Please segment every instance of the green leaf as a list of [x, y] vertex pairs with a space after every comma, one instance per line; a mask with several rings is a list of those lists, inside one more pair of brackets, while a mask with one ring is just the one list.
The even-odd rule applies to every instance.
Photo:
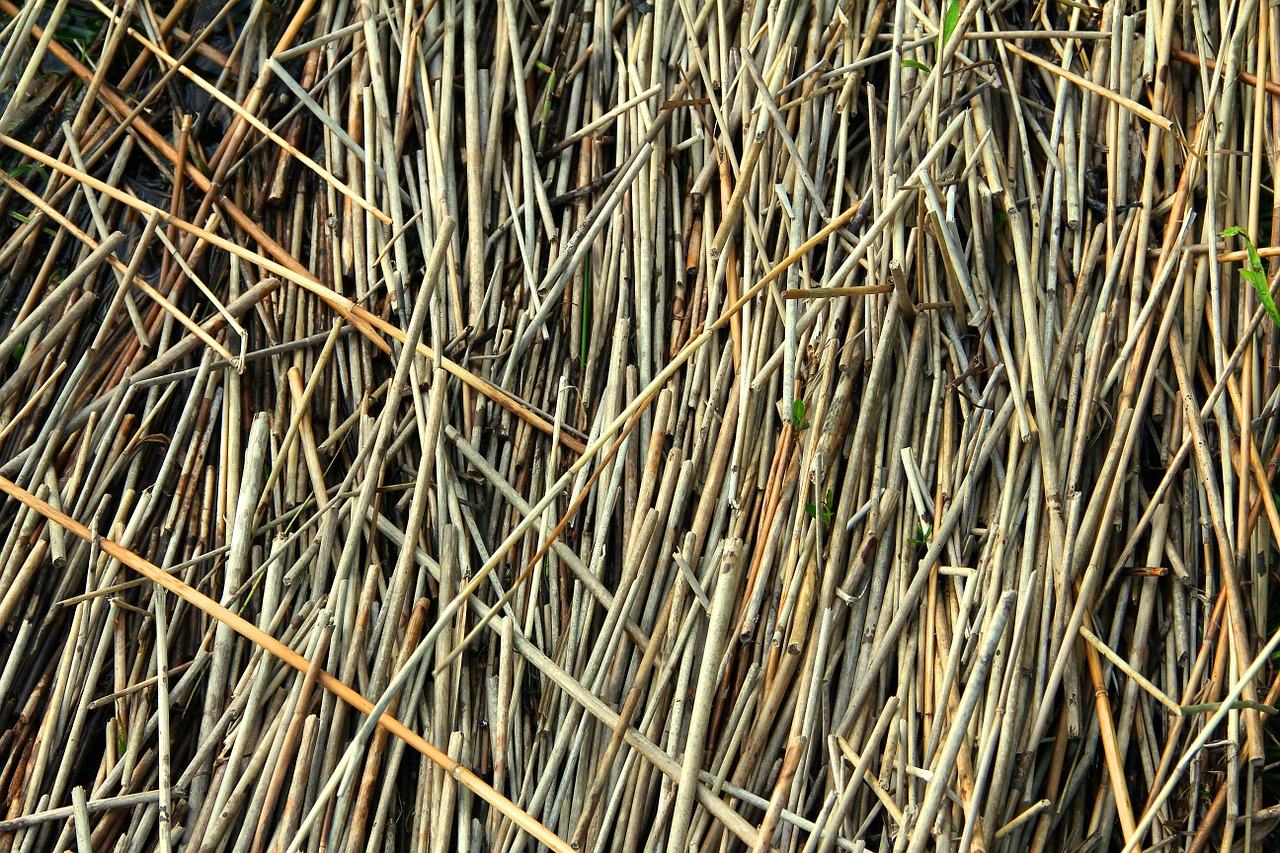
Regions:
[[793, 403], [791, 423], [794, 431], [798, 432], [809, 428], [810, 424], [806, 418], [807, 408], [805, 403], [800, 399], [795, 399]]
[[1245, 243], [1249, 261], [1247, 267], [1241, 269], [1241, 275], [1254, 289], [1260, 301], [1267, 313], [1276, 325], [1280, 327], [1280, 312], [1270, 294], [1264, 266], [1254, 244], [1240, 226], [1232, 226], [1219, 233], [1224, 240], [1233, 236], [1240, 236]]
[[821, 514], [822, 516], [821, 520], [824, 525], [830, 526], [834, 520], [835, 512], [835, 495], [833, 490], [828, 490], [824, 500]]
[[22, 165], [10, 171], [10, 175], [16, 178], [32, 172], [40, 176], [41, 180], [48, 181], [48, 174], [44, 167], [38, 163], [31, 163]]
[[929, 66], [916, 60], [904, 59], [902, 62], [902, 67], [907, 68], [912, 68], [923, 71], [926, 75], [932, 70]]
[[814, 518], [818, 520], [825, 526], [829, 526], [833, 523], [835, 515], [835, 495], [834, 490], [828, 490], [823, 500], [821, 508], [812, 503], [805, 503], [805, 512], [810, 518]]
[[918, 522], [916, 536], [908, 539], [908, 543], [924, 547], [928, 547], [932, 534], [932, 525], [924, 525]]
[[952, 0], [946, 10], [943, 22], [942, 39], [940, 44], [940, 48], [945, 47], [957, 27], [960, 14], [960, 5], [959, 0]]

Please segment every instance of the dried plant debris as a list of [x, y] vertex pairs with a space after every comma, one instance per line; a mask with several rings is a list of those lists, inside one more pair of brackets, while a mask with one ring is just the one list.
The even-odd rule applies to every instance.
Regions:
[[752, 2], [504, 0], [209, 2], [0, 1], [0, 852], [370, 853], [984, 851], [1272, 850], [1280, 804], [1280, 608], [1270, 596], [1280, 522], [1272, 480], [1280, 461], [1279, 162], [1280, 14], [1272, 4], [983, 0]]

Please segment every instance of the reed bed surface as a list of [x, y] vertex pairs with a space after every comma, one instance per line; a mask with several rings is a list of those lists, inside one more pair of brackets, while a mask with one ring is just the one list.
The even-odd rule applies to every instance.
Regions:
[[0, 2], [0, 852], [529, 851], [1260, 851], [1279, 820], [1280, 607], [1270, 597], [1280, 524], [1272, 482], [1280, 455], [1280, 199], [1280, 8], [1273, 3], [1157, 0], [651, 0], [174, 0]]

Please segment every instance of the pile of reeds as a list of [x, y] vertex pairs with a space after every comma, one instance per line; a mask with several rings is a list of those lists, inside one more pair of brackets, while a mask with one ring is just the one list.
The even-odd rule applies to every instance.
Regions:
[[0, 793], [0, 853], [36, 851], [583, 851], [1261, 850], [1278, 819], [1279, 608], [1270, 594], [1280, 520], [1270, 482], [1280, 459], [1280, 315], [1271, 297], [1280, 270], [1280, 6], [1155, 0], [709, 0], [287, 0], [283, 2], [0, 0]]

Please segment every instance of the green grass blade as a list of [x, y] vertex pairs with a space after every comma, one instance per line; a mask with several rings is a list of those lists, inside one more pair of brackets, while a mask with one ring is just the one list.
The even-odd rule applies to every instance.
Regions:
[[947, 45], [957, 26], [960, 14], [960, 5], [959, 0], [952, 0], [948, 6], [943, 21], [942, 39], [939, 48], [939, 52]]
[[1234, 236], [1240, 236], [1245, 243], [1248, 256], [1248, 265], [1240, 270], [1242, 277], [1251, 284], [1265, 310], [1276, 325], [1280, 327], [1280, 312], [1269, 291], [1265, 269], [1260, 256], [1253, 242], [1240, 226], [1233, 226], [1222, 231], [1219, 235], [1224, 239]]

